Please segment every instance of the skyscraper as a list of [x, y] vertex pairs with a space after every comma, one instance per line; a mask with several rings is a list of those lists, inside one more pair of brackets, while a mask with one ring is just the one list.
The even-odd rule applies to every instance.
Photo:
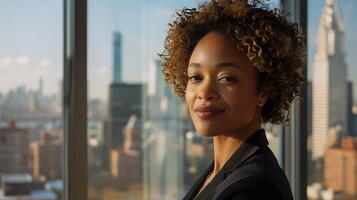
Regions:
[[141, 116], [141, 108], [142, 92], [143, 84], [134, 84], [124, 83], [121, 78], [122, 70], [122, 53], [121, 49], [122, 43], [122, 34], [119, 32], [114, 32], [113, 45], [114, 45], [113, 54], [113, 78], [112, 82], [109, 86], [109, 105], [108, 118], [106, 124], [107, 128], [106, 138], [105, 143], [111, 148], [116, 148], [121, 147], [124, 141], [124, 136], [123, 129], [131, 115], [136, 115], [140, 120]]
[[312, 93], [313, 97], [312, 108], [312, 120], [312, 156], [314, 160], [323, 157], [328, 141], [328, 136], [329, 128], [334, 127], [340, 127], [342, 135], [346, 134], [347, 130], [347, 77], [347, 66], [345, 60], [344, 35], [344, 25], [339, 12], [338, 3], [334, 0], [327, 0], [321, 15], [318, 33], [318, 47], [313, 66], [313, 76]]
[[122, 35], [120, 32], [114, 32], [113, 37], [113, 75], [113, 79], [112, 83], [120, 83], [122, 80], [121, 81], [122, 75]]
[[109, 120], [108, 124], [109, 126], [108, 144], [111, 148], [115, 148], [122, 147], [124, 140], [124, 132], [123, 130], [127, 123], [127, 122], [132, 115], [136, 115], [140, 120], [142, 116], [142, 92], [144, 85], [140, 84], [116, 83], [118, 84], [111, 84], [109, 87]]

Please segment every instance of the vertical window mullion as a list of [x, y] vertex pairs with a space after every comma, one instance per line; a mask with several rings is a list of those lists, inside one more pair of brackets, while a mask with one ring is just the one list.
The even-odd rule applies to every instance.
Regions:
[[[285, 136], [282, 141], [283, 142], [281, 151], [284, 151], [284, 169], [291, 183], [293, 193], [295, 199], [303, 200], [307, 199], [306, 191], [307, 187], [307, 134], [308, 136], [307, 117], [307, 67], [305, 68], [303, 72], [305, 79], [305, 83], [303, 86], [301, 93], [302, 99], [298, 102], [294, 102], [291, 108], [290, 116], [291, 120], [291, 126], [285, 128]], [[282, 8], [292, 13], [293, 15], [291, 20], [297, 22], [303, 31], [305, 45], [307, 50], [307, 0], [281, 0], [281, 4]], [[306, 66], [307, 66], [307, 57], [306, 58]]]
[[64, 0], [64, 74], [63, 89], [64, 99], [63, 103], [64, 113], [64, 148], [63, 152], [64, 160], [63, 174], [64, 186], [64, 200], [87, 200], [87, 113], [87, 77], [86, 69], [87, 61], [87, 39], [86, 35], [87, 27], [87, 4], [86, 0]]

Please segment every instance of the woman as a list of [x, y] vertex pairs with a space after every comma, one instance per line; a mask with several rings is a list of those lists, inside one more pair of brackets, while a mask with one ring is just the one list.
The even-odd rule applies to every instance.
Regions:
[[240, 200], [271, 199], [293, 200], [291, 189], [286, 176], [269, 148], [264, 129], [261, 128], [262, 123], [270, 122], [276, 124], [282, 123], [286, 126], [289, 122], [288, 113], [290, 104], [300, 93], [304, 78], [302, 74], [305, 53], [303, 40], [297, 25], [287, 21], [285, 15], [277, 10], [269, 10], [267, 5], [263, 1], [227, 0], [214, 0], [201, 5], [196, 9], [185, 8], [177, 13], [177, 17], [169, 26], [169, 30], [165, 42], [165, 50], [160, 56], [163, 61], [163, 71], [166, 81], [172, 85], [177, 95], [185, 98], [192, 119], [197, 132], [204, 136], [213, 137], [214, 151], [214, 160], [204, 173], [193, 185], [184, 198], [186, 200], [235, 199]]

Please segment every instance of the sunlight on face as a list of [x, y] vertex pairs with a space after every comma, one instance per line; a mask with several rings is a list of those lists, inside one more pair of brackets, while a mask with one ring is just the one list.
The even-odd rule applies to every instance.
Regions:
[[189, 61], [188, 71], [188, 82], [185, 97], [196, 131], [204, 136], [228, 135], [238, 131], [245, 126], [253, 119], [258, 103], [258, 95], [256, 91], [256, 79], [257, 74], [255, 70], [251, 65], [246, 55], [232, 46], [230, 41], [226, 36], [221, 33], [215, 32], [210, 32], [200, 40], [194, 49]]

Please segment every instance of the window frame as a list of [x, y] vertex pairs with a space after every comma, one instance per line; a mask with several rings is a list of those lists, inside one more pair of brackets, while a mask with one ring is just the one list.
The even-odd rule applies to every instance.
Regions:
[[[307, 186], [307, 144], [308, 128], [307, 126], [308, 122], [307, 115], [308, 111], [307, 98], [307, 57], [308, 53], [306, 53], [305, 61], [306, 65], [303, 71], [304, 78], [305, 78], [303, 87], [301, 91], [302, 99], [293, 103], [291, 107], [290, 113], [291, 125], [284, 128], [281, 140], [282, 141], [281, 150], [283, 153], [283, 168], [289, 179], [294, 197], [294, 199], [305, 200], [307, 199], [307, 192], [306, 194]], [[303, 32], [305, 46], [307, 51], [307, 11], [307, 0], [281, 0], [281, 7], [282, 9], [292, 13], [290, 20], [298, 23]]]
[[88, 174], [87, 151], [87, 63], [87, 0], [64, 0], [64, 19], [63, 26], [64, 34], [63, 46], [64, 44], [63, 61], [63, 103], [64, 135], [63, 158], [64, 163], [63, 170], [63, 186], [64, 184], [63, 197], [64, 200], [88, 200], [88, 189], [87, 178]]
[[[63, 58], [64, 64], [63, 68], [64, 72], [63, 91], [64, 143], [63, 154], [64, 158], [63, 177], [64, 186], [63, 197], [64, 200], [87, 200], [88, 196], [88, 175], [87, 152], [87, 0], [64, 0], [64, 51]], [[301, 92], [302, 100], [293, 103], [290, 114], [291, 122], [291, 126], [283, 128], [283, 132], [281, 135], [281, 164], [289, 179], [295, 199], [306, 200], [307, 174], [307, 83], [304, 85]], [[280, 0], [281, 8], [289, 11], [293, 13], [291, 20], [299, 23], [305, 37], [305, 45], [307, 40], [307, 0]], [[304, 73], [305, 84], [307, 80], [307, 71], [305, 67]]]

